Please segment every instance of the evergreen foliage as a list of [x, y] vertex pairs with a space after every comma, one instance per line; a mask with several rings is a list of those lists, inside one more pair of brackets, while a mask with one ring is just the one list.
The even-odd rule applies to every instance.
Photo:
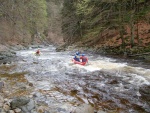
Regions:
[[[126, 43], [124, 35], [125, 31], [125, 26], [128, 25], [131, 27], [131, 37], [129, 37], [130, 43], [132, 47], [134, 46], [135, 42], [134, 43], [135, 33], [135, 23], [138, 23], [139, 18], [140, 18], [148, 12], [150, 11], [149, 8], [150, 2], [147, 0], [64, 0], [64, 5], [62, 13], [63, 19], [63, 25], [62, 29], [65, 36], [65, 40], [71, 42], [68, 44], [70, 44], [75, 41], [78, 40], [78, 41], [83, 39], [85, 40], [89, 38], [89, 37], [93, 37], [93, 42], [97, 41], [98, 38], [102, 38], [102, 34], [111, 29], [117, 29], [119, 30], [120, 38], [122, 42], [122, 47], [124, 48], [127, 43]], [[138, 38], [138, 32], [136, 37]]]

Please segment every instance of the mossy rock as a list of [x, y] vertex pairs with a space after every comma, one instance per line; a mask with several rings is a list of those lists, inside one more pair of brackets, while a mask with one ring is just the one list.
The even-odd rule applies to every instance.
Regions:
[[144, 57], [146, 61], [150, 61], [150, 55], [146, 55], [148, 56], [144, 56]]

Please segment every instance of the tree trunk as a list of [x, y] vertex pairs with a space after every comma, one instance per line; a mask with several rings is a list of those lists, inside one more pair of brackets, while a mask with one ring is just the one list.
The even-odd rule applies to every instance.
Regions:
[[138, 45], [140, 45], [139, 32], [139, 24], [138, 26], [139, 18], [139, 14], [138, 16], [139, 10], [139, 4], [137, 0], [136, 1], [136, 8], [137, 20], [137, 35]]
[[122, 1], [119, 6], [119, 24], [120, 22], [119, 27], [120, 31], [119, 29], [120, 37], [120, 38], [122, 42], [122, 47], [124, 48], [125, 47], [125, 43], [123, 35], [124, 28], [123, 25], [123, 16], [122, 12], [123, 10], [122, 5]]
[[[132, 48], [134, 45], [134, 22], [133, 17], [131, 17], [131, 24], [130, 22], [131, 28], [131, 38], [130, 43]], [[130, 15], [132, 16], [134, 15]]]
[[139, 27], [138, 22], [139, 22], [137, 17], [137, 36], [138, 44], [140, 45], [139, 32]]
[[124, 48], [125, 47], [125, 43], [124, 39], [123, 34], [124, 27], [122, 25], [120, 28], [120, 36], [122, 43], [122, 47]]

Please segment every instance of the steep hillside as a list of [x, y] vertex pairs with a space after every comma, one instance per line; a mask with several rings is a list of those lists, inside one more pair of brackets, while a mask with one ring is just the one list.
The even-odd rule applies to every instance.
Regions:
[[90, 48], [102, 49], [106, 52], [108, 52], [114, 54], [123, 54], [127, 52], [129, 54], [133, 54], [144, 52], [150, 52], [149, 45], [150, 47], [150, 1], [146, 0], [123, 0], [125, 1], [115, 0], [95, 1], [89, 0], [77, 1], [69, 0], [73, 2], [68, 3], [68, 0], [64, 0], [64, 6], [62, 11], [63, 19], [63, 23], [62, 30], [63, 28], [64, 39], [68, 45], [75, 43], [79, 46], [86, 46]]
[[64, 43], [63, 38], [61, 26], [62, 26], [61, 11], [61, 10], [63, 6], [63, 0], [59, 0], [57, 1], [53, 0], [49, 0], [47, 3], [48, 13], [48, 27], [47, 36], [47, 40], [51, 41], [50, 42], [50, 43], [58, 45], [62, 45]]
[[58, 43], [62, 43], [61, 26], [61, 17], [60, 13], [62, 5], [63, 0], [56, 0], [58, 1], [52, 0], [33, 0], [27, 1], [29, 0], [19, 1], [13, 1], [15, 0], [10, 1], [2, 0], [0, 6], [0, 43], [6, 45], [14, 45], [19, 44], [23, 45], [38, 44], [43, 44]]
[[[97, 37], [93, 38], [92, 36], [86, 39], [87, 40], [82, 39], [81, 43], [84, 45], [85, 44], [89, 46], [98, 47], [116, 47], [121, 46], [122, 42], [120, 38], [119, 38], [120, 36], [119, 31], [114, 29], [112, 30], [108, 30], [106, 31], [101, 34], [100, 35], [98, 39]], [[150, 44], [150, 24], [143, 21], [139, 22], [138, 24], [139, 25], [135, 24], [135, 28], [136, 26], [140, 27], [138, 28], [138, 32], [139, 40], [136, 38], [134, 39], [135, 45], [144, 46], [142, 47], [147, 46], [149, 46]], [[126, 48], [130, 48], [130, 41], [128, 37], [131, 37], [131, 30], [129, 26], [125, 26], [125, 34], [124, 36], [126, 44]], [[135, 29], [134, 33], [135, 37], [137, 35], [137, 31]]]

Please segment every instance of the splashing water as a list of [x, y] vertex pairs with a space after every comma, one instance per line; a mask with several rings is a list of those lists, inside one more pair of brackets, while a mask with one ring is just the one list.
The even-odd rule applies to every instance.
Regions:
[[[143, 107], [139, 110], [135, 106], [142, 107], [138, 103], [144, 106], [144, 102], [138, 98], [142, 95], [139, 94], [139, 87], [144, 84], [150, 85], [150, 69], [145, 69], [141, 67], [135, 67], [129, 66], [127, 62], [122, 62], [118, 63], [117, 59], [113, 59], [111, 58], [87, 54], [89, 61], [87, 65], [83, 66], [78, 64], [73, 64], [72, 60], [74, 53], [70, 51], [62, 52], [56, 52], [55, 47], [51, 46], [46, 48], [41, 48], [41, 56], [35, 56], [36, 49], [25, 50], [23, 51], [18, 51], [17, 56], [22, 58], [22, 60], [18, 61], [18, 68], [14, 71], [24, 71], [29, 73], [26, 76], [27, 79], [34, 84], [36, 90], [42, 89], [48, 92], [42, 95], [48, 94], [50, 99], [55, 98], [58, 102], [65, 102], [68, 106], [68, 102], [74, 105], [76, 105], [82, 102], [88, 103], [92, 104], [98, 108], [113, 109], [113, 110], [120, 109], [126, 112], [130, 112], [129, 107], [133, 108], [131, 111], [140, 112], [138, 111], [146, 112], [147, 107]], [[46, 100], [49, 106], [51, 107], [50, 100]]]

